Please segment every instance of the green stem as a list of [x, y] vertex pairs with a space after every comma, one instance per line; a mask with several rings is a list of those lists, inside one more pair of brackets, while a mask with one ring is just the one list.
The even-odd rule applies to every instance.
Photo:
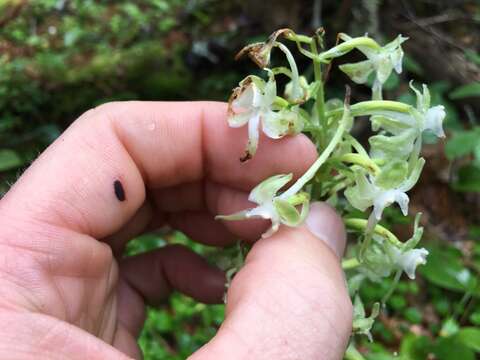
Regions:
[[398, 270], [395, 274], [393, 281], [389, 289], [382, 299], [382, 305], [385, 305], [388, 300], [392, 295], [397, 287], [400, 280], [402, 274], [402, 270]]
[[313, 41], [314, 40], [310, 37], [305, 35], [297, 34], [293, 33], [293, 30], [292, 32], [286, 33], [285, 38], [292, 41], [297, 42], [305, 43], [307, 44], [311, 44]]
[[348, 134], [345, 135], [345, 140], [347, 140], [357, 152], [358, 153], [366, 157], [370, 157], [369, 156], [367, 152], [364, 148], [352, 135]]
[[355, 164], [360, 166], [366, 169], [370, 172], [375, 176], [379, 174], [381, 170], [380, 169], [367, 155], [367, 157], [363, 155], [354, 153], [347, 153], [339, 157], [339, 161]]
[[[385, 238], [394, 245], [399, 246], [403, 246], [403, 243], [391, 232], [383, 226], [377, 224], [373, 230], [374, 233], [384, 237]], [[346, 227], [354, 230], [363, 231], [368, 227], [368, 221], [364, 219], [352, 218], [348, 218], [344, 220]]]
[[[307, 171], [288, 189], [283, 193], [279, 196], [284, 199], [288, 198], [293, 195], [300, 191], [315, 175], [318, 170], [325, 162], [329, 157], [342, 138], [346, 128], [346, 124], [350, 117], [348, 110], [344, 112], [343, 116], [336, 131], [329, 144], [317, 159]], [[348, 108], [348, 104], [346, 107]]]
[[[391, 111], [409, 114], [412, 109], [414, 108], [410, 105], [395, 101], [383, 100], [373, 100], [371, 101], [366, 101], [357, 103], [352, 105], [350, 109], [351, 116], [357, 116], [370, 115], [374, 114], [379, 111]], [[343, 108], [338, 108], [333, 110], [329, 111], [325, 114], [327, 118], [341, 115], [343, 111]]]
[[347, 259], [343, 260], [341, 265], [343, 270], [347, 270], [355, 268], [361, 265], [361, 264], [357, 258], [349, 258], [351, 259]]
[[367, 47], [376, 50], [382, 49], [380, 45], [372, 39], [367, 37], [358, 37], [344, 42], [324, 52], [319, 54], [319, 62], [330, 62], [334, 58], [341, 56], [358, 47]]
[[364, 356], [350, 343], [350, 344], [347, 349], [345, 354], [344, 357], [345, 360], [365, 360]]
[[[321, 64], [318, 60], [314, 59], [313, 60], [314, 74], [315, 80], [319, 84], [317, 92], [315, 106], [320, 126], [320, 137], [319, 142], [322, 149], [325, 145], [325, 141], [327, 130], [327, 125], [325, 113], [325, 99], [323, 79], [322, 73]], [[315, 41], [312, 41], [310, 45], [312, 52], [316, 55], [318, 55], [318, 51], [317, 46]]]
[[274, 102], [275, 105], [281, 108], [287, 107], [289, 105], [288, 101], [281, 97], [277, 96], [276, 95]]
[[292, 92], [292, 97], [295, 99], [301, 99], [303, 96], [303, 91], [300, 86], [298, 69], [293, 56], [289, 49], [283, 44], [275, 41], [275, 46], [277, 46], [285, 55], [289, 64], [291, 70]]

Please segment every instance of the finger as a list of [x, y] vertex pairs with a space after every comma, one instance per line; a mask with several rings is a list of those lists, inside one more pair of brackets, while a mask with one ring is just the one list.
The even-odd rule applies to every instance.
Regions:
[[135, 337], [121, 324], [118, 324], [116, 332], [112, 344], [114, 348], [129, 356], [133, 359], [143, 359], [143, 355]]
[[208, 245], [215, 246], [227, 246], [235, 243], [239, 238], [233, 234], [220, 222], [215, 220], [212, 214], [205, 211], [200, 211], [196, 212], [192, 211], [186, 211], [188, 212], [173, 213], [168, 216], [168, 220], [169, 225], [178, 230], [182, 231], [184, 234], [198, 242]]
[[224, 290], [225, 278], [222, 271], [209, 265], [204, 259], [184, 246], [178, 245], [170, 245], [163, 248], [146, 253], [124, 259], [120, 265], [120, 273], [127, 283], [143, 297], [148, 304], [159, 305], [174, 289], [205, 303], [217, 303], [221, 302]]
[[96, 359], [108, 359], [129, 360], [127, 356], [95, 336], [72, 325], [49, 316], [38, 313], [20, 312], [1, 312], [0, 317], [1, 324], [0, 335], [2, 342], [0, 349], [0, 359], [69, 359], [73, 360]]
[[226, 318], [216, 336], [206, 345], [191, 357], [191, 360], [216, 359], [293, 359], [312, 360], [321, 359], [330, 360], [342, 358], [351, 332], [352, 310], [339, 260], [335, 252], [341, 252], [345, 242], [345, 231], [338, 216], [330, 209], [324, 207], [320, 209], [314, 207], [310, 215], [309, 226], [314, 230], [285, 228], [269, 238], [259, 240], [252, 248], [241, 271], [236, 275], [228, 292]]
[[226, 221], [214, 221], [214, 216], [220, 214], [229, 214], [252, 207], [257, 205], [248, 200], [249, 192], [237, 189], [233, 187], [220, 184], [210, 181], [202, 181], [202, 182], [182, 184], [174, 187], [152, 191], [152, 198], [158, 211], [168, 212], [168, 221], [171, 226], [186, 233], [197, 241], [210, 245], [225, 246], [230, 244], [238, 238], [249, 241], [255, 241], [268, 227], [270, 222], [263, 220], [253, 220], [236, 222]]
[[241, 165], [238, 160], [247, 140], [245, 129], [233, 129], [228, 127], [226, 120], [226, 105], [219, 103], [201, 103], [126, 102], [109, 104], [89, 113], [77, 121], [51, 146], [37, 159], [2, 200], [1, 213], [12, 211], [22, 217], [63, 226], [99, 238], [103, 238], [119, 230], [126, 221], [131, 218], [145, 200], [145, 184], [151, 188], [173, 186], [186, 182], [195, 182], [207, 177], [216, 182], [239, 188], [246, 191], [260, 181], [273, 174], [291, 172], [298, 176], [315, 160], [315, 147], [305, 136], [288, 137], [278, 142], [262, 138], [261, 149], [252, 161]]
[[146, 201], [137, 211], [130, 220], [128, 220], [124, 226], [114, 234], [102, 240], [107, 243], [111, 246], [113, 252], [117, 257], [121, 256], [124, 250], [126, 244], [135, 237], [141, 234], [145, 231], [152, 220], [153, 216], [152, 214], [153, 210], [149, 202]]
[[138, 338], [143, 327], [146, 317], [145, 301], [141, 294], [131, 286], [123, 276], [121, 276], [118, 283], [117, 290], [117, 306], [118, 322], [131, 334], [134, 339]]

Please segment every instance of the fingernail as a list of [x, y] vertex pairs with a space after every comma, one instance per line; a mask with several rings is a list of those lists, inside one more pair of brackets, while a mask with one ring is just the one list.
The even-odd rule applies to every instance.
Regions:
[[331, 206], [323, 202], [315, 202], [310, 205], [310, 212], [305, 222], [306, 226], [310, 232], [321, 240], [340, 258], [343, 256], [346, 242], [346, 231], [342, 219]]

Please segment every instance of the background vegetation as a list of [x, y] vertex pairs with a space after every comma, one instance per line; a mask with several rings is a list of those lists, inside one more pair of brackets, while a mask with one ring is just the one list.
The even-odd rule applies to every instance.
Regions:
[[[387, 84], [388, 97], [414, 102], [407, 85], [409, 79], [430, 84], [434, 103], [443, 103], [447, 109], [447, 141], [428, 145], [424, 154], [428, 161], [421, 182], [413, 192], [412, 209], [424, 212], [425, 245], [431, 252], [427, 266], [421, 267], [416, 282], [403, 281], [388, 302], [374, 328], [374, 343], [360, 338], [356, 342], [365, 359], [473, 359], [480, 354], [480, 81], [480, 6], [478, 1], [444, 0], [278, 1], [162, 0], [115, 1], [69, 0], [0, 0], [0, 192], [5, 192], [21, 171], [79, 115], [91, 107], [108, 101], [129, 99], [158, 100], [208, 99], [225, 100], [236, 83], [254, 68], [248, 61], [234, 62], [233, 55], [245, 44], [265, 37], [275, 29], [286, 26], [307, 34], [322, 25], [327, 31], [327, 42], [334, 45], [336, 33], [342, 31], [354, 36], [367, 33], [380, 40], [389, 40], [398, 33], [411, 37], [405, 47], [407, 54], [404, 74], [392, 77]], [[213, 336], [223, 317], [223, 306], [206, 306], [176, 294], [162, 309], [151, 309], [140, 342], [147, 359], [183, 359]], [[198, 252], [209, 255], [214, 251], [207, 247], [193, 244], [181, 234], [154, 234], [144, 235], [131, 244], [129, 253], [140, 252], [172, 242], [188, 243]], [[370, 284], [361, 290], [367, 305], [384, 294], [389, 285], [387, 281], [380, 284]], [[410, 231], [399, 212], [393, 210], [388, 213], [387, 222], [407, 238]], [[334, 97], [348, 79], [339, 72], [330, 73], [327, 97]], [[356, 100], [369, 98], [369, 89], [356, 86], [354, 93]], [[367, 128], [357, 128], [358, 136], [368, 133]]]

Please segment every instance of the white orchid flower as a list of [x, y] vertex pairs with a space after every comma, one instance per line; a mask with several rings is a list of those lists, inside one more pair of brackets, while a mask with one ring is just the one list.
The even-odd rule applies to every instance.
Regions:
[[415, 92], [417, 99], [417, 110], [423, 117], [420, 130], [423, 132], [428, 130], [434, 133], [438, 138], [445, 137], [445, 134], [442, 125], [444, 118], [445, 120], [446, 114], [445, 109], [443, 105], [437, 105], [433, 107], [430, 107], [431, 100], [430, 93], [427, 86], [424, 83], [422, 87], [424, 93], [420, 93], [413, 85], [413, 80], [409, 84], [411, 89]]
[[260, 78], [253, 76], [249, 76], [241, 82], [239, 87], [234, 92], [230, 101], [228, 122], [230, 127], [242, 127], [248, 123], [248, 142], [245, 157], [241, 160], [248, 160], [255, 154], [258, 146], [260, 126], [265, 134], [272, 139], [278, 139], [286, 135], [300, 132], [303, 128], [302, 124], [302, 120], [298, 112], [293, 107], [291, 110], [284, 108], [279, 111], [274, 111], [273, 109], [276, 98], [276, 83], [272, 76], [267, 83]]
[[410, 88], [415, 92], [417, 99], [416, 109], [412, 109], [410, 113], [403, 113], [391, 111], [375, 111], [371, 112], [372, 128], [375, 131], [382, 129], [394, 135], [398, 135], [402, 134], [407, 130], [415, 130], [418, 137], [425, 131], [431, 131], [438, 137], [445, 137], [442, 125], [446, 115], [444, 105], [438, 105], [430, 108], [430, 94], [427, 86], [423, 83], [423, 93], [419, 92], [410, 81]]
[[421, 142], [423, 132], [430, 131], [438, 137], [445, 137], [442, 125], [446, 115], [445, 110], [443, 105], [438, 105], [430, 108], [430, 94], [426, 85], [423, 85], [423, 93], [420, 93], [410, 82], [410, 86], [417, 96], [417, 102], [416, 109], [412, 108], [410, 113], [404, 113], [389, 111], [376, 111], [372, 112], [371, 122], [373, 131], [385, 130], [381, 134], [370, 137], [369, 142], [371, 146], [370, 151], [372, 158], [380, 158], [387, 159], [393, 157], [407, 158], [415, 148], [419, 149]]
[[[281, 224], [289, 226], [296, 226], [303, 222], [308, 213], [309, 196], [303, 192], [286, 197], [281, 195], [277, 195], [280, 189], [286, 185], [292, 178], [293, 174], [282, 174], [273, 176], [263, 181], [252, 190], [248, 197], [249, 201], [256, 203], [259, 206], [249, 209], [225, 216], [221, 215], [216, 217], [216, 219], [229, 220], [241, 220], [253, 218], [261, 218], [270, 220], [272, 225], [268, 231], [261, 236], [266, 238], [276, 232]], [[300, 205], [302, 206], [300, 213], [296, 207]]]
[[383, 237], [376, 234], [373, 235], [374, 242], [365, 255], [365, 267], [363, 271], [370, 279], [379, 281], [381, 277], [389, 276], [394, 271], [400, 270], [406, 273], [410, 279], [415, 279], [415, 272], [417, 267], [426, 263], [426, 259], [429, 253], [426, 249], [422, 248], [416, 249], [415, 247], [419, 242], [423, 234], [423, 227], [419, 227], [420, 214], [417, 214], [414, 225], [414, 229], [412, 237], [404, 243], [397, 244], [393, 244]]
[[417, 266], [426, 264], [426, 259], [429, 253], [426, 249], [422, 248], [418, 249], [411, 249], [404, 252], [396, 248], [392, 248], [392, 253], [395, 264], [396, 267], [404, 271], [410, 279], [415, 279], [415, 273]]
[[[409, 38], [399, 35], [397, 38], [383, 47], [375, 48], [364, 46], [358, 46], [357, 49], [363, 53], [368, 59], [357, 63], [346, 64], [339, 66], [340, 70], [347, 74], [355, 83], [362, 84], [366, 83], [370, 74], [375, 73], [375, 78], [372, 90], [374, 100], [378, 100], [382, 99], [381, 92], [382, 87], [394, 69], [399, 75], [402, 71], [403, 51], [400, 45]], [[341, 40], [348, 41], [353, 39], [345, 34], [341, 34]]]
[[357, 172], [355, 176], [356, 185], [345, 190], [345, 196], [352, 206], [364, 212], [369, 207], [373, 206], [373, 210], [372, 215], [377, 222], [381, 219], [384, 209], [394, 203], [398, 204], [405, 217], [408, 213], [409, 196], [405, 193], [410, 190], [417, 182], [423, 168], [425, 161], [422, 157], [416, 161], [415, 166], [408, 177], [393, 187], [384, 186], [379, 177], [375, 178], [371, 177], [367, 178], [364, 172]]

